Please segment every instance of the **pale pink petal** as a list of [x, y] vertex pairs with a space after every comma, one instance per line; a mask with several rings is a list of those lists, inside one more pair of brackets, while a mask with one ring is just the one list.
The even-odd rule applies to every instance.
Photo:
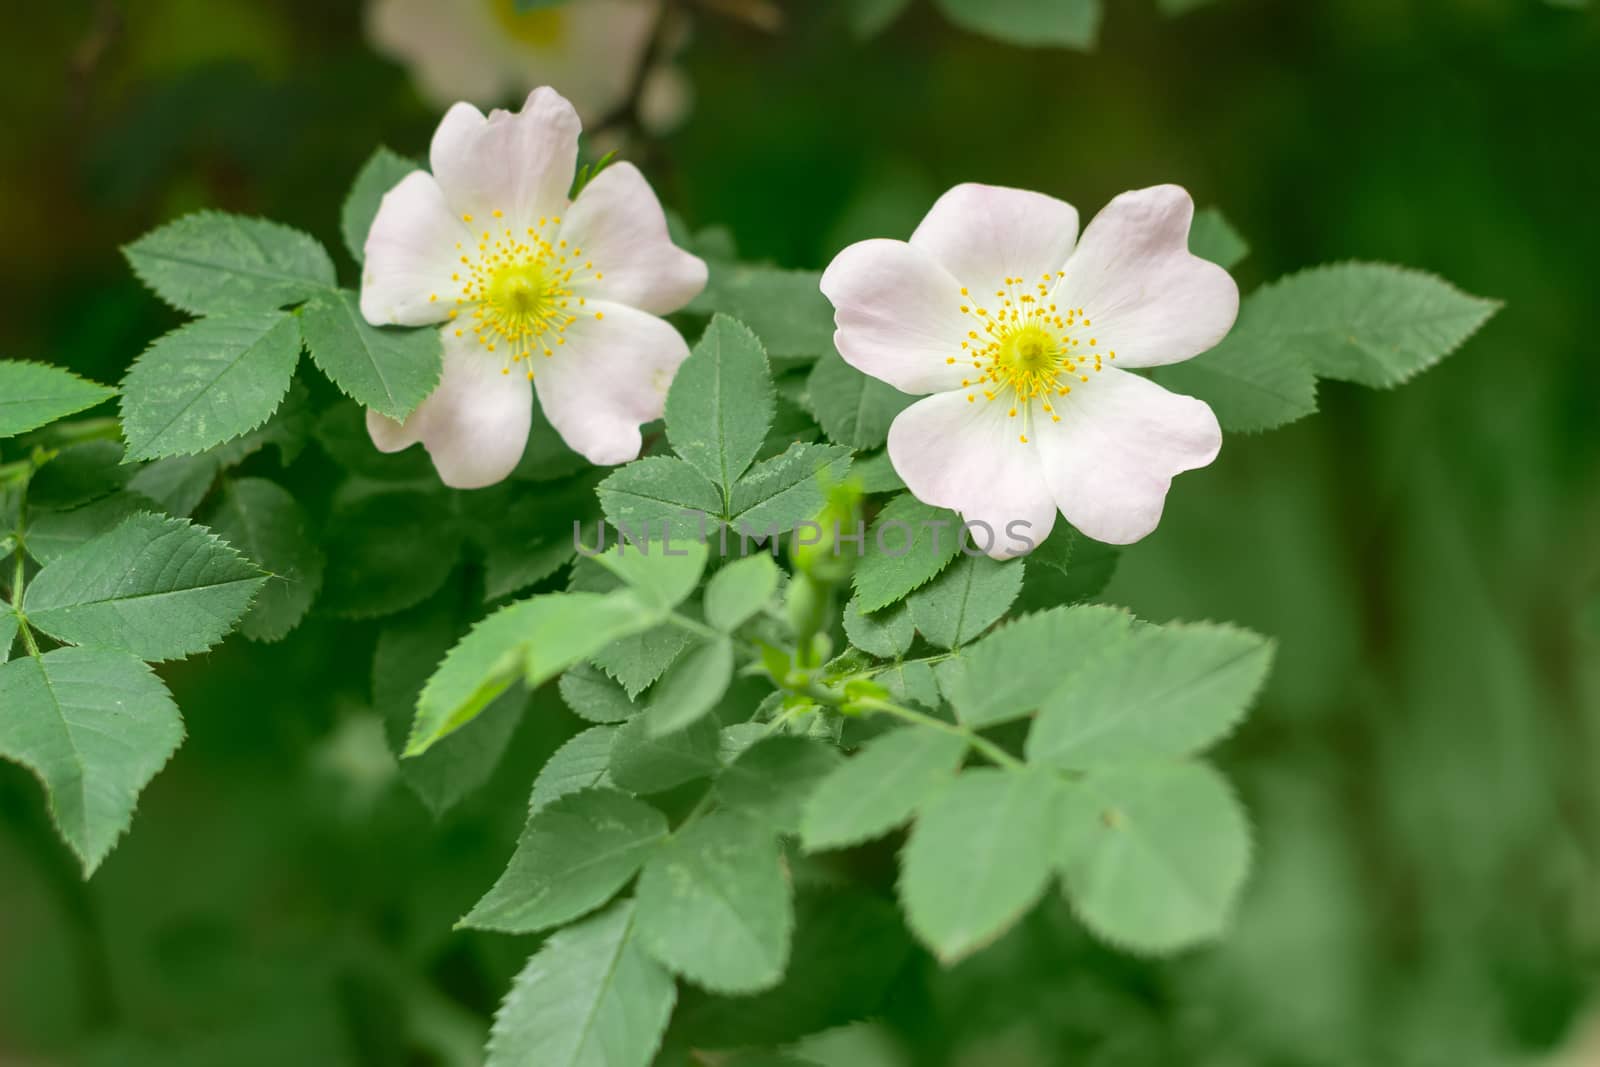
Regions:
[[417, 326], [444, 320], [460, 286], [450, 279], [459, 262], [458, 244], [471, 240], [462, 223], [451, 212], [434, 177], [418, 169], [401, 180], [382, 199], [365, 244], [360, 306], [363, 315], [371, 324]]
[[591, 300], [562, 335], [563, 343], [553, 347], [553, 356], [531, 355], [535, 385], [544, 414], [569, 447], [597, 465], [613, 465], [637, 458], [642, 445], [640, 426], [663, 416], [666, 394], [677, 369], [690, 352], [682, 336], [664, 320], [625, 305]]
[[1239, 304], [1238, 288], [1225, 269], [1188, 252], [1188, 236], [1194, 206], [1186, 190], [1172, 184], [1119, 194], [1090, 222], [1066, 266], [1054, 298], [1062, 307], [1082, 308], [1089, 323], [1081, 335], [1095, 338], [1097, 351], [1115, 352], [1119, 367], [1145, 367], [1181, 362], [1212, 347], [1225, 336], [1236, 318]]
[[842, 250], [825, 270], [819, 287], [835, 308], [835, 345], [843, 358], [858, 369], [912, 395], [958, 389], [973, 370], [962, 346], [974, 322], [961, 311], [964, 299], [961, 284], [925, 252], [899, 240], [875, 239], [856, 243]]
[[423, 97], [441, 109], [458, 100], [493, 102], [500, 98], [507, 84], [508, 65], [504, 60], [485, 62], [485, 45], [501, 35], [493, 34], [486, 3], [442, 4], [437, 0], [375, 0], [367, 5], [367, 33], [377, 50], [405, 64]]
[[1000, 560], [1022, 554], [1047, 537], [1055, 521], [1056, 508], [1042, 470], [1039, 453], [1031, 438], [1024, 444], [1022, 417], [1010, 417], [1006, 400], [987, 401], [979, 394], [974, 402], [960, 391], [935, 394], [912, 405], [896, 416], [888, 434], [888, 451], [892, 464], [913, 495], [926, 504], [957, 510], [965, 521], [977, 524], [970, 535], [971, 544]]
[[519, 231], [545, 217], [560, 217], [567, 205], [566, 195], [575, 174], [580, 122], [570, 103], [550, 87], [533, 90], [520, 112], [494, 111], [486, 118], [470, 104], [457, 104], [445, 115], [434, 136], [430, 151], [431, 167], [454, 214], [473, 217], [473, 227], [514, 227]]
[[662, 207], [645, 178], [630, 162], [611, 164], [587, 185], [567, 211], [561, 235], [575, 251], [580, 267], [570, 286], [575, 294], [625, 304], [660, 316], [683, 308], [706, 285], [707, 271], [704, 261], [672, 245]]
[[989, 298], [1010, 278], [1021, 278], [1029, 288], [1044, 280], [1054, 284], [1055, 276], [1066, 264], [1078, 233], [1078, 214], [1073, 206], [1038, 192], [972, 183], [955, 186], [938, 199], [912, 235], [909, 243], [929, 253], [940, 265], [982, 297]]
[[1054, 402], [1060, 423], [1036, 416], [1033, 425], [1050, 490], [1063, 515], [1086, 536], [1115, 545], [1138, 541], [1157, 527], [1172, 478], [1180, 472], [1204, 467], [1213, 461], [1221, 447], [1221, 431], [1215, 415], [1203, 401], [1170, 392], [1140, 376], [1108, 367]]
[[389, 453], [422, 441], [443, 483], [457, 489], [481, 488], [504, 480], [517, 465], [526, 446], [531, 426], [532, 390], [520, 365], [504, 374], [502, 361], [486, 351], [470, 337], [457, 339], [449, 328], [441, 331], [444, 349], [441, 383], [402, 424], [369, 410], [367, 428], [375, 446]]

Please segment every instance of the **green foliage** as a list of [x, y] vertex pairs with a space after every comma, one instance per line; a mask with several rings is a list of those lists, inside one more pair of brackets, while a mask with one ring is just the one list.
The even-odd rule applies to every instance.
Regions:
[[596, 916], [553, 935], [526, 964], [496, 1015], [488, 1049], [487, 1067], [520, 1067], [529, 1063], [552, 1067], [648, 1067], [677, 998], [672, 977], [640, 949], [634, 906], [625, 901]]
[[380, 146], [371, 155], [358, 173], [342, 205], [340, 217], [340, 231], [346, 247], [356, 264], [363, 263], [366, 238], [384, 195], [412, 171], [419, 169], [416, 163], [397, 154], [386, 147]]
[[1018, 919], [1042, 895], [1051, 878], [1053, 849], [1058, 833], [1059, 782], [1046, 773], [977, 768], [964, 773], [923, 806], [904, 851], [899, 891], [911, 929], [947, 964], [961, 958], [986, 945]]
[[765, 823], [778, 833], [797, 834], [801, 829], [804, 806], [820, 782], [841, 767], [841, 758], [834, 747], [806, 738], [790, 736], [776, 736], [760, 740], [738, 755], [718, 780], [718, 795], [726, 805], [741, 814]]
[[815, 850], [851, 845], [885, 833], [904, 823], [921, 804], [950, 783], [967, 749], [961, 738], [940, 731], [904, 728], [893, 730], [867, 743], [854, 758], [840, 765], [819, 784], [804, 807], [801, 831], [806, 849]]
[[1091, 655], [1065, 671], [1065, 680], [1045, 698], [1027, 743], [1028, 760], [1059, 767], [1081, 769], [1180, 757], [1206, 748], [1239, 722], [1264, 681], [1272, 660], [1272, 643], [1246, 631], [1211, 624], [1140, 629], [1099, 655]]
[[964, 555], [936, 578], [911, 594], [906, 602], [917, 630], [932, 643], [947, 649], [967, 644], [1004, 615], [1022, 589], [1025, 563], [1020, 559], [998, 562], [986, 556]]
[[94, 872], [129, 823], [138, 794], [177, 748], [184, 734], [179, 712], [162, 682], [135, 655], [112, 648], [60, 648], [42, 655], [27, 655], [0, 666], [0, 703], [7, 711], [0, 719], [0, 753], [29, 767], [45, 787], [54, 824], [81, 861], [86, 876]]
[[962, 658], [938, 665], [940, 685], [960, 720], [970, 726], [984, 727], [1024, 716], [1044, 702], [1075, 671], [1123, 645], [1129, 638], [1133, 619], [1123, 610], [1095, 605], [1086, 605], [1033, 614], [1009, 623], [965, 650]]
[[775, 837], [758, 823], [733, 813], [717, 812], [679, 829], [646, 863], [637, 889], [637, 919], [640, 940], [652, 955], [674, 971], [710, 990], [733, 993], [755, 992], [778, 983], [784, 973], [793, 921], [792, 903]]
[[725, 498], [752, 461], [765, 438], [773, 413], [772, 387], [761, 342], [742, 324], [723, 315], [714, 316], [688, 359], [678, 369], [666, 402], [667, 435], [676, 453], [721, 490]]
[[114, 390], [79, 377], [63, 369], [45, 364], [6, 360], [0, 362], [0, 438], [15, 436], [94, 406], [114, 395]]
[[239, 623], [240, 631], [255, 641], [280, 641], [304, 618], [321, 587], [325, 560], [321, 549], [313, 537], [309, 518], [291, 494], [275, 483], [258, 477], [230, 480], [209, 520], [212, 530], [248, 556], [269, 576], [248, 613]]
[[[1196, 211], [1192, 221], [1189, 236], [1189, 248], [1192, 253], [1215, 263], [1227, 270], [1231, 270], [1249, 254], [1249, 244], [1216, 207]], [[1191, 3], [1195, 0], [1177, 0]]]
[[713, 775], [721, 769], [720, 752], [721, 734], [714, 718], [707, 716], [696, 720], [682, 730], [664, 735], [656, 734], [642, 718], [637, 718], [616, 729], [616, 735], [609, 752], [609, 773], [618, 787], [637, 793], [648, 794], [660, 792]]
[[842, 617], [842, 626], [852, 644], [870, 654], [885, 658], [896, 658], [908, 650], [915, 636], [915, 631], [910, 610], [904, 603], [895, 604], [872, 613], [862, 613], [858, 596], [852, 596], [846, 605]]
[[710, 260], [708, 287], [685, 309], [693, 313], [726, 315], [746, 325], [761, 340], [767, 356], [775, 360], [810, 360], [832, 351], [833, 309], [819, 289], [820, 272], [787, 270], [764, 266]]
[[807, 379], [806, 390], [807, 407], [830, 440], [855, 449], [874, 449], [885, 445], [890, 424], [897, 414], [913, 402], [914, 398], [850, 366], [835, 352], [829, 351], [818, 360]]
[[568, 795], [610, 784], [608, 769], [612, 759], [612, 750], [619, 731], [615, 726], [603, 725], [589, 728], [572, 737], [549, 758], [535, 780], [529, 803], [530, 811], [536, 811]]
[[574, 714], [595, 723], [618, 723], [632, 718], [642, 710], [629, 696], [624, 688], [598, 668], [586, 663], [581, 663], [566, 671], [561, 677], [559, 687], [561, 695]]
[[362, 405], [398, 421], [405, 419], [438, 385], [441, 373], [442, 346], [438, 330], [370, 326], [360, 312], [358, 295], [346, 290], [325, 290], [314, 295], [301, 309], [300, 328], [306, 347], [315, 362], [339, 388]]
[[635, 875], [655, 848], [668, 837], [667, 819], [651, 806], [610, 789], [591, 789], [564, 796], [532, 812], [505, 873], [460, 923], [465, 926], [508, 932], [532, 932], [568, 922], [604, 904]]
[[334, 268], [324, 248], [311, 236], [273, 222], [216, 212], [199, 212], [179, 219], [147, 234], [123, 249], [135, 273], [154, 293], [179, 310], [201, 315], [266, 311], [301, 302], [336, 283]]
[[900, 600], [935, 577], [961, 550], [961, 521], [954, 512], [924, 504], [908, 493], [896, 497], [885, 506], [867, 532], [864, 553], [854, 574], [855, 597], [862, 612], [873, 612]]
[[266, 579], [254, 565], [203, 527], [147, 513], [134, 515], [110, 531], [68, 551], [41, 571], [27, 589], [23, 607], [29, 623], [67, 643], [125, 650], [147, 660], [177, 659], [200, 652], [217, 643], [247, 611]]
[[758, 555], [736, 561], [722, 568], [707, 583], [704, 600], [707, 622], [724, 633], [734, 630], [766, 606], [777, 590], [781, 572], [769, 556]]
[[1250, 844], [1247, 822], [1230, 790], [1215, 771], [1201, 763], [1172, 763], [1093, 772], [1066, 783], [1059, 807], [1058, 863], [1076, 911], [1091, 929], [1114, 944], [1145, 952], [1168, 952], [1221, 934], [1249, 864]]
[[1058, 46], [1086, 50], [1095, 46], [1103, 13], [1101, 0], [935, 0], [938, 7], [952, 22], [966, 29], [1014, 45], [1026, 47]]
[[264, 424], [288, 392], [301, 349], [301, 339], [293, 317], [275, 311], [242, 311], [194, 321], [157, 339], [133, 365], [122, 385], [121, 411], [129, 458], [145, 459], [198, 453], [238, 437]]
[[1270, 429], [1314, 412], [1316, 376], [1344, 379], [1379, 389], [1398, 385], [1447, 356], [1475, 332], [1497, 309], [1499, 303], [1464, 294], [1433, 275], [1382, 264], [1344, 263], [1305, 270], [1261, 288], [1244, 300], [1236, 327], [1219, 346], [1194, 360], [1158, 370], [1155, 377], [1168, 387], [1210, 402], [1226, 430], [1245, 431]]
[[439, 589], [456, 563], [460, 545], [459, 530], [449, 514], [447, 502], [436, 494], [408, 490], [372, 493], [336, 506], [323, 533], [328, 561], [322, 605], [325, 610], [353, 618], [373, 618], [394, 614], [419, 604]]
[[735, 663], [734, 650], [731, 640], [723, 634], [702, 639], [674, 662], [654, 684], [650, 701], [643, 718], [646, 728], [657, 736], [670, 734], [683, 729], [709, 713], [722, 698], [731, 680]]

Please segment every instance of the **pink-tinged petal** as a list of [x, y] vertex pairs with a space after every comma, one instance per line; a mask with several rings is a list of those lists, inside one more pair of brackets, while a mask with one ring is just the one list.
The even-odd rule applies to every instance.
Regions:
[[511, 71], [504, 59], [485, 63], [484, 52], [499, 37], [484, 4], [445, 5], [435, 0], [374, 0], [366, 9], [367, 34], [377, 50], [405, 64], [423, 97], [441, 109], [458, 100], [491, 101], [501, 97]]
[[503, 374], [503, 363], [470, 338], [455, 338], [453, 329], [442, 330], [444, 352], [441, 383], [402, 424], [369, 410], [367, 418], [368, 433], [379, 451], [393, 452], [422, 441], [444, 485], [459, 489], [481, 488], [504, 480], [520, 461], [531, 429], [532, 389], [520, 365]]
[[1221, 446], [1221, 430], [1213, 411], [1202, 401], [1170, 392], [1142, 376], [1108, 368], [1053, 403], [1062, 422], [1035, 416], [1035, 429], [1045, 477], [1063, 515], [1086, 536], [1115, 545], [1138, 541], [1157, 527], [1172, 478], [1178, 473], [1206, 466], [1214, 460]]
[[667, 391], [679, 365], [688, 357], [689, 350], [682, 336], [664, 320], [625, 305], [591, 300], [563, 335], [564, 344], [554, 347], [552, 356], [532, 355], [534, 382], [544, 414], [569, 447], [597, 465], [613, 465], [637, 458], [642, 448], [640, 426], [663, 416]]
[[1078, 212], [1071, 205], [1038, 192], [972, 183], [955, 186], [938, 199], [911, 236], [910, 244], [929, 253], [937, 262], [976, 293], [989, 297], [1009, 278], [1021, 278], [1029, 289], [1045, 279], [1052, 283], [1071, 255], [1078, 231]]
[[1091, 221], [1066, 266], [1054, 299], [1064, 307], [1083, 308], [1098, 351], [1115, 352], [1119, 367], [1150, 367], [1184, 361], [1212, 347], [1224, 337], [1237, 317], [1240, 293], [1227, 271], [1188, 252], [1188, 236], [1194, 208], [1187, 191], [1172, 184], [1119, 194]]
[[968, 400], [962, 391], [927, 396], [897, 415], [888, 434], [888, 452], [893, 466], [913, 494], [924, 503], [956, 510], [967, 523], [983, 523], [970, 532], [971, 544], [1000, 560], [1025, 553], [1050, 534], [1057, 510], [1046, 482], [1035, 443], [1022, 441], [1022, 418], [1009, 416], [1005, 401]]
[[611, 165], [585, 187], [566, 213], [561, 235], [581, 254], [580, 267], [592, 262], [593, 269], [579, 269], [570, 285], [574, 293], [593, 299], [604, 299], [661, 315], [681, 309], [706, 286], [707, 270], [704, 261], [672, 245], [662, 207], [645, 178], [633, 164], [624, 162]]
[[926, 253], [898, 240], [875, 239], [856, 243], [839, 252], [824, 272], [819, 288], [835, 307], [835, 345], [843, 358], [858, 369], [909, 394], [927, 394], [960, 388], [964, 378], [975, 373], [962, 345], [973, 328], [974, 318], [962, 314], [962, 285]]
[[558, 217], [564, 212], [576, 165], [580, 121], [570, 103], [551, 88], [534, 89], [520, 112], [494, 111], [486, 118], [469, 104], [455, 104], [440, 122], [429, 151], [432, 169], [454, 214], [473, 217], [473, 227], [497, 232], [508, 226], [519, 232], [544, 217]]
[[360, 306], [364, 317], [372, 324], [416, 326], [444, 320], [460, 288], [451, 278], [460, 263], [457, 245], [471, 240], [462, 223], [452, 214], [434, 177], [420, 169], [406, 176], [384, 196], [369, 231], [365, 247]]

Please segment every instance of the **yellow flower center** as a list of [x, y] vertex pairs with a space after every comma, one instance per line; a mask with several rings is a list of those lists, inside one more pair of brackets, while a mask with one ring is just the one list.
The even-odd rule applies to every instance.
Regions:
[[1026, 444], [1036, 399], [1053, 422], [1062, 421], [1051, 401], [1070, 394], [1074, 385], [1090, 382], [1090, 373], [1101, 371], [1106, 360], [1115, 360], [1115, 351], [1101, 353], [1098, 340], [1088, 329], [1093, 325], [1084, 308], [1060, 310], [1055, 302], [1052, 287], [1062, 276], [1061, 271], [1030, 284], [1023, 278], [1006, 278], [991, 303], [985, 298], [974, 298], [967, 288], [960, 289], [960, 312], [971, 320], [959, 356], [948, 357], [947, 363], [970, 362], [976, 374], [961, 381], [969, 402], [1000, 400], [1008, 404], [1008, 417], [1023, 419], [1019, 440]]
[[[501, 223], [503, 212], [495, 209], [491, 214], [497, 229], [483, 229], [474, 249], [457, 243], [460, 267], [451, 277], [461, 287], [448, 317], [456, 323], [455, 336], [464, 337], [468, 329], [487, 352], [501, 354], [503, 373], [510, 373], [510, 367], [539, 353], [550, 358], [565, 342], [564, 333], [577, 319], [587, 300], [572, 290], [575, 277], [604, 278], [582, 251], [560, 236], [560, 217], [543, 217], [520, 233]], [[475, 217], [465, 214], [463, 221], [472, 226]], [[526, 373], [530, 380], [535, 375], [530, 365]]]
[[518, 12], [515, 0], [488, 0], [496, 22], [509, 38], [534, 48], [547, 48], [560, 45], [565, 37], [565, 16], [560, 7], [541, 8], [524, 12]]

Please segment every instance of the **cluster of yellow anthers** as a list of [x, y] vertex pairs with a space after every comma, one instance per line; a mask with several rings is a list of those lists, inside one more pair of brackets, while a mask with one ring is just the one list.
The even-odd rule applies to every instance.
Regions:
[[[519, 235], [512, 227], [497, 223], [501, 232], [483, 229], [474, 254], [457, 243], [461, 268], [450, 277], [462, 287], [448, 318], [457, 322], [455, 336], [465, 336], [464, 313], [474, 336], [490, 353], [503, 352], [502, 374], [510, 374], [511, 364], [530, 360], [527, 377], [534, 378], [530, 357], [537, 351], [550, 358], [565, 341], [563, 335], [586, 305], [586, 298], [574, 294], [571, 283], [581, 272], [599, 281], [604, 275], [560, 234], [561, 217], [543, 217]], [[472, 226], [474, 215], [462, 215], [463, 221]], [[503, 219], [503, 211], [493, 210], [494, 220]], [[439, 294], [430, 294], [430, 301], [436, 301]]]
[[[999, 302], [994, 311], [980, 305], [964, 286], [960, 291], [962, 314], [977, 320], [961, 342], [962, 358], [979, 372], [976, 378], [962, 380], [961, 386], [978, 390], [967, 394], [967, 402], [975, 402], [980, 392], [987, 402], [1009, 393], [1009, 417], [1023, 416], [1025, 428], [1032, 420], [1032, 400], [1040, 398], [1043, 411], [1055, 422], [1061, 422], [1049, 399], [1069, 395], [1073, 376], [1083, 383], [1090, 381], [1087, 371], [1101, 372], [1103, 363], [1097, 339], [1084, 333], [1092, 324], [1084, 308], [1060, 310], [1052, 299], [1051, 286], [1065, 274], [1058, 271], [1029, 286], [1026, 279], [1008, 277], [994, 295]], [[1104, 360], [1115, 360], [1115, 351], [1106, 353]], [[1029, 440], [1025, 432], [1018, 436], [1023, 444]], [[958, 357], [951, 356], [946, 363], [957, 364]]]

